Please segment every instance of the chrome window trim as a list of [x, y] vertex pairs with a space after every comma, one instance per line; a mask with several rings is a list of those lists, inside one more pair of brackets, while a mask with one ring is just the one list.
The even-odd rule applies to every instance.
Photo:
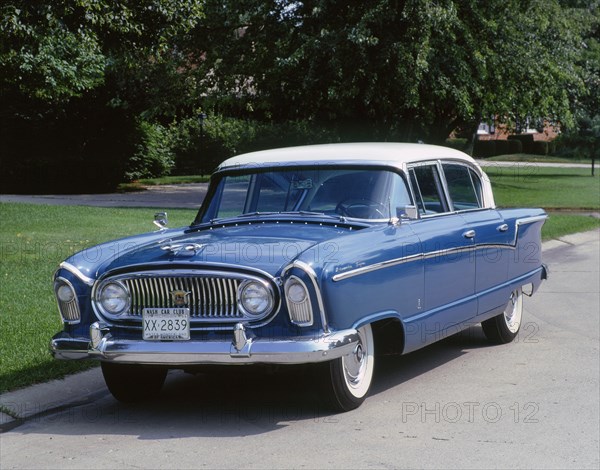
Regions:
[[[444, 189], [447, 195], [447, 200], [452, 210], [451, 213], [458, 213], [475, 211], [480, 210], [488, 209], [485, 205], [483, 200], [479, 200], [480, 198], [476, 191], [475, 186], [472, 179], [472, 171], [468, 170], [475, 170], [471, 165], [465, 162], [444, 160], [439, 161], [441, 167], [442, 175]], [[444, 168], [444, 164], [460, 166], [467, 168], [467, 173], [471, 182], [472, 188], [478, 203], [479, 207], [472, 209], [465, 209], [455, 210], [454, 205], [454, 201], [451, 196], [447, 182], [446, 176]], [[483, 189], [482, 191], [481, 197], [483, 197]], [[480, 188], [481, 186], [481, 178], [480, 180]], [[481, 177], [478, 175], [480, 179]]]
[[515, 236], [511, 244], [487, 244], [483, 243], [470, 246], [452, 248], [407, 256], [372, 264], [334, 275], [332, 279], [334, 283], [364, 274], [410, 262], [417, 260], [434, 258], [438, 256], [446, 256], [461, 252], [466, 252], [492, 248], [503, 249], [516, 250], [517, 246], [518, 234], [520, 226], [542, 221], [547, 219], [548, 215], [540, 215], [515, 220]]
[[73, 265], [67, 262], [62, 262], [59, 267], [66, 270], [70, 272], [78, 278], [88, 286], [94, 286], [95, 280], [85, 275], [77, 268]]
[[[438, 159], [433, 159], [431, 160], [421, 161], [407, 164], [407, 171], [409, 172], [415, 168], [427, 166], [434, 166], [438, 174], [439, 186], [439, 190], [441, 191], [440, 198], [440, 203], [445, 204], [449, 210], [433, 214], [419, 214], [419, 219], [425, 219], [453, 214], [455, 211], [451, 210], [453, 206], [450, 199], [445, 177], [442, 166], [442, 160]], [[413, 186], [410, 177], [408, 179], [409, 185]], [[419, 187], [419, 194], [423, 202], [421, 191]], [[415, 181], [419, 184], [415, 174]], [[419, 204], [416, 204], [418, 209]]]

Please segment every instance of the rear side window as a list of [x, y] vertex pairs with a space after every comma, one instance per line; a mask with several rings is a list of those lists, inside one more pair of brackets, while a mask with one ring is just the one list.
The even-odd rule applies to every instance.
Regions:
[[446, 204], [439, 173], [437, 165], [423, 165], [410, 169], [410, 176], [419, 211], [423, 215], [429, 215], [446, 212], [449, 210]]
[[449, 164], [443, 163], [443, 169], [449, 194], [454, 210], [458, 211], [463, 210], [471, 210], [483, 207], [481, 193], [481, 183], [478, 176], [467, 166], [455, 164]]

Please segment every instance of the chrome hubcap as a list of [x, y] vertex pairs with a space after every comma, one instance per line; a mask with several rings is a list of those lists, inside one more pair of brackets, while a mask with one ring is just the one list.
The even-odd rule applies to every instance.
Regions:
[[350, 383], [356, 383], [360, 381], [361, 369], [363, 368], [365, 355], [363, 349], [361, 342], [355, 348], [352, 354], [350, 354], [346, 357], [344, 362], [346, 375]]
[[519, 329], [521, 320], [522, 313], [521, 308], [521, 294], [517, 291], [512, 292], [508, 303], [504, 311], [504, 316], [506, 324], [508, 328], [512, 333], [516, 333]]

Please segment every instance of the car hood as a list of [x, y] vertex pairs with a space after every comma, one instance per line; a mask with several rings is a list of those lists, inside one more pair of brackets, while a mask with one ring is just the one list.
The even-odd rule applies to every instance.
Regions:
[[[151, 265], [170, 265], [179, 268], [201, 269], [203, 266], [224, 264], [264, 271], [274, 276], [284, 267], [301, 254], [322, 242], [347, 234], [349, 229], [331, 225], [288, 221], [242, 224], [217, 227], [209, 227], [185, 232], [165, 233], [163, 237], [149, 241], [145, 240], [138, 243], [133, 239], [128, 240], [129, 247], [107, 262], [97, 271], [97, 276], [109, 272], [129, 270], [134, 267], [138, 269]], [[315, 253], [315, 262], [322, 258], [321, 254]]]

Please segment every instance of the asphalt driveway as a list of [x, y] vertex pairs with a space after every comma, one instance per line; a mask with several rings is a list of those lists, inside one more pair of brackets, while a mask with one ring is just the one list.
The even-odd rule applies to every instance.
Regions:
[[150, 186], [141, 191], [104, 194], [40, 195], [14, 195], [6, 194], [0, 195], [0, 202], [13, 202], [55, 205], [77, 205], [103, 207], [141, 207], [164, 208], [198, 208], [206, 195], [208, 184], [203, 182], [196, 184], [189, 184]]

